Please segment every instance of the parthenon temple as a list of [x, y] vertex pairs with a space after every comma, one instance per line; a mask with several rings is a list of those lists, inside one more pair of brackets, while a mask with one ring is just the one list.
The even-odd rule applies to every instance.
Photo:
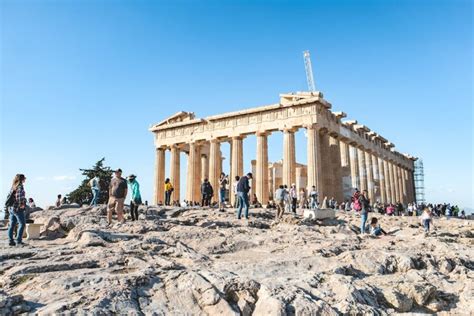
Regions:
[[[252, 182], [252, 190], [263, 205], [268, 204], [273, 188], [274, 179], [270, 174], [271, 166], [268, 159], [268, 136], [272, 133], [283, 133], [283, 152], [281, 180], [283, 184], [290, 185], [297, 182], [297, 173], [304, 170], [305, 185], [308, 190], [315, 186], [321, 197], [333, 197], [339, 201], [349, 199], [354, 189], [367, 190], [370, 200], [385, 203], [409, 203], [415, 201], [414, 180], [413, 174], [415, 157], [400, 153], [394, 149], [394, 144], [355, 120], [341, 120], [347, 116], [344, 112], [332, 112], [330, 103], [325, 100], [321, 92], [299, 92], [287, 94], [281, 94], [279, 103], [245, 110], [216, 115], [204, 118], [196, 118], [194, 113], [180, 112], [151, 127], [150, 131], [154, 133], [154, 142], [156, 150], [154, 204], [164, 200], [165, 160], [165, 152], [170, 149], [170, 179], [175, 189], [173, 194], [178, 200], [180, 196], [180, 153], [185, 152], [187, 156], [186, 201], [200, 201], [200, 185], [203, 178], [208, 178], [214, 189], [214, 200], [217, 200], [220, 174], [222, 170], [222, 160], [221, 143], [230, 142], [230, 179], [244, 175], [243, 148], [243, 139], [249, 135], [255, 135], [257, 140], [254, 178]], [[307, 143], [307, 167], [296, 164], [295, 132], [305, 128]], [[231, 203], [235, 196], [230, 193]]]

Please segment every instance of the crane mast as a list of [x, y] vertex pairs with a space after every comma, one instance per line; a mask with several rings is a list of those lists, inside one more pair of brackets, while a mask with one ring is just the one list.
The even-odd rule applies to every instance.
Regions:
[[308, 89], [311, 92], [316, 92], [314, 78], [313, 76], [312, 67], [309, 50], [307, 50], [303, 52], [305, 68], [307, 81]]

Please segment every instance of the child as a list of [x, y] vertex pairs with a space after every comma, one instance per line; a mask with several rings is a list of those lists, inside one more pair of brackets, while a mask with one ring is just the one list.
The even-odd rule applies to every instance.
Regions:
[[381, 234], [387, 235], [387, 231], [386, 233], [378, 224], [378, 219], [374, 217], [371, 218], [370, 229], [370, 235], [373, 236], [378, 236], [383, 235]]
[[421, 222], [424, 228], [425, 233], [429, 233], [430, 229], [430, 225], [433, 225], [433, 229], [434, 227], [434, 223], [433, 223], [431, 210], [427, 207], [426, 208], [425, 207], [421, 216]]

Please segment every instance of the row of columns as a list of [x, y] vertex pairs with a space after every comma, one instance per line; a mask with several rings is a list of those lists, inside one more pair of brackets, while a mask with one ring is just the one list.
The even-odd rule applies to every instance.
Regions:
[[[344, 140], [335, 134], [331, 134], [315, 125], [305, 126], [307, 133], [307, 187], [309, 191], [313, 186], [317, 187], [320, 197], [333, 197], [339, 201], [350, 198], [354, 188], [368, 191], [369, 198], [373, 201], [377, 200], [383, 203], [393, 203], [397, 202], [408, 203], [414, 201], [413, 177], [412, 172], [357, 145]], [[201, 154], [202, 143], [196, 142], [189, 143], [187, 171], [186, 201], [200, 201], [200, 186], [203, 179], [208, 178], [214, 189], [214, 200], [218, 199], [219, 177], [222, 171], [222, 157], [220, 147], [220, 140], [214, 139], [207, 142], [209, 149], [209, 155]], [[263, 204], [267, 204], [269, 199], [268, 140], [269, 132], [257, 132], [256, 164], [252, 192], [256, 194], [259, 201]], [[283, 183], [289, 185], [296, 182], [295, 129], [283, 129]], [[235, 136], [230, 139], [231, 151], [229, 194], [231, 203], [235, 203], [232, 184], [236, 175], [242, 176], [244, 172], [243, 157], [243, 136]], [[164, 200], [163, 184], [165, 179], [165, 148], [157, 148], [156, 153], [155, 180], [155, 203]], [[170, 180], [174, 187], [173, 200], [179, 200], [180, 194], [180, 148], [174, 144], [170, 149], [171, 157]]]

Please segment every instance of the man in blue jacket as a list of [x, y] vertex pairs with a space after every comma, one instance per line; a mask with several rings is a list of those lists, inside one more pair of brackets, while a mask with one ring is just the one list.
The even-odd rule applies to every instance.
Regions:
[[241, 219], [242, 208], [244, 207], [245, 209], [245, 218], [248, 219], [249, 199], [248, 194], [250, 190], [249, 179], [252, 179], [252, 173], [249, 173], [245, 176], [241, 177], [238, 183], [237, 184], [237, 197], [239, 202], [237, 218]]

